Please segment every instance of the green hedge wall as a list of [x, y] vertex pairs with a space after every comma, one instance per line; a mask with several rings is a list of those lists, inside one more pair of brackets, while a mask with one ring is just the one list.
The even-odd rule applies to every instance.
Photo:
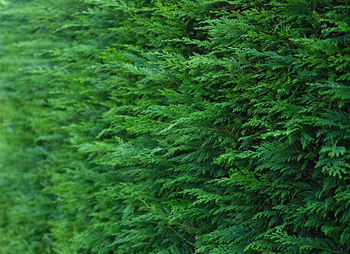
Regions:
[[166, 254], [208, 253], [213, 254], [256, 253], [350, 253], [350, 0], [344, 0], [116, 0], [0, 0], [0, 254], [35, 254], [44, 253], [71, 254], [151, 253]]

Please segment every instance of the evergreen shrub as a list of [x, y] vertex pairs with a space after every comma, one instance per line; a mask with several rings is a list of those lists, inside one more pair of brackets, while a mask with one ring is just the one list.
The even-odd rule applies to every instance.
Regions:
[[39, 253], [76, 254], [147, 253], [202, 254], [267, 253], [350, 253], [350, 0], [230, 0], [0, 0], [0, 254]]

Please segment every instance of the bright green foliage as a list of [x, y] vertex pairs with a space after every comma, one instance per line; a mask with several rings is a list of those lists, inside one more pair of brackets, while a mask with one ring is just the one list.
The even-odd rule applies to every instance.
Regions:
[[0, 247], [0, 254], [26, 253], [91, 254], [132, 253], [177, 254], [200, 253], [206, 254], [261, 253], [350, 253], [350, 0], [340, 0], [226, 1], [220, 0], [0, 0]]

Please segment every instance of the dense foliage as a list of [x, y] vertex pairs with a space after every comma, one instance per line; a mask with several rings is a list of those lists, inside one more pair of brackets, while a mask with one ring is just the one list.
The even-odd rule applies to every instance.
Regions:
[[212, 253], [350, 253], [350, 0], [342, 0], [103, 0], [0, 0], [0, 254], [28, 253], [89, 254], [134, 253]]

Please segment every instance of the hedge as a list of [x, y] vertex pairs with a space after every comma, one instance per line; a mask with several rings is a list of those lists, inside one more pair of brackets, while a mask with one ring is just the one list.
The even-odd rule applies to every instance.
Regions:
[[28, 253], [87, 254], [135, 253], [174, 254], [203, 253], [218, 254], [253, 253], [350, 253], [350, 0], [344, 0], [126, 0], [1, 0], [0, 8], [0, 254]]

